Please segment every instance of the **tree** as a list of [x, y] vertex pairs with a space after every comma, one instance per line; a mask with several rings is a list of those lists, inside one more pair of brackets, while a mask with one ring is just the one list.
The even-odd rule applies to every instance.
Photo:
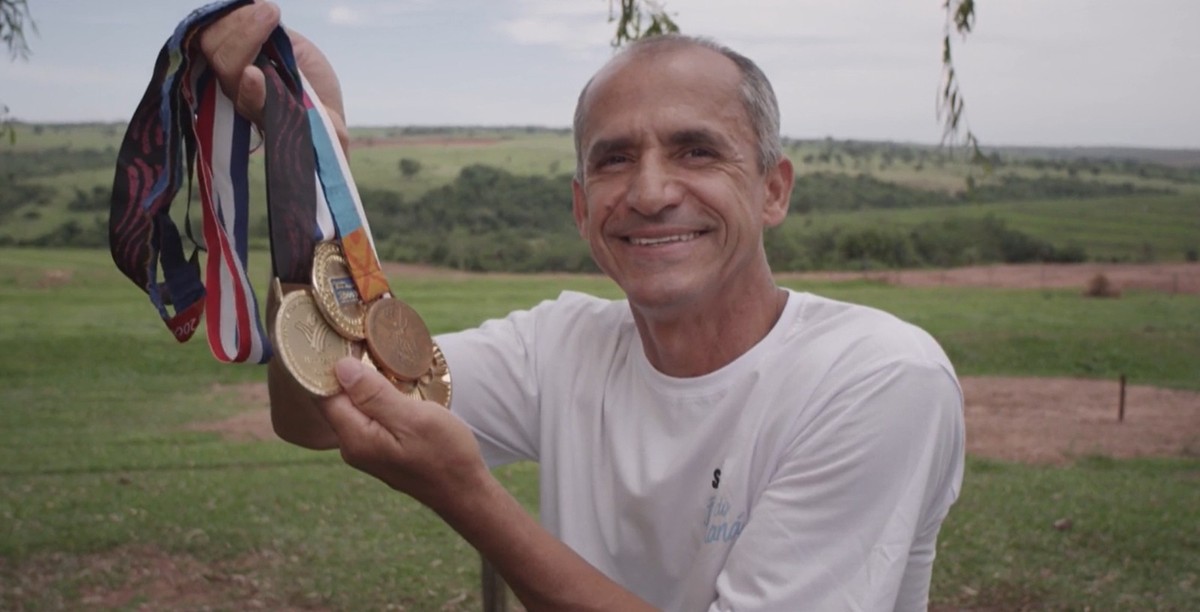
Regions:
[[[628, 42], [647, 37], [656, 35], [679, 32], [679, 27], [665, 10], [665, 7], [656, 0], [610, 0], [610, 11], [609, 22], [617, 22], [617, 29], [611, 44], [615, 47], [619, 47]], [[618, 1], [620, 5], [620, 15], [615, 14], [614, 6]]]
[[[943, 121], [943, 144], [956, 142], [961, 135], [961, 144], [968, 148], [975, 162], [987, 164], [987, 160], [980, 150], [978, 140], [967, 125], [965, 111], [965, 99], [960, 88], [953, 62], [951, 29], [964, 39], [970, 32], [975, 22], [975, 0], [943, 0], [946, 17], [942, 47], [942, 76], [937, 99], [936, 116]], [[658, 0], [610, 0], [610, 22], [616, 22], [616, 32], [612, 42], [614, 47], [645, 37], [680, 31], [679, 27]], [[618, 2], [620, 6], [619, 15], [615, 9]]]
[[[26, 27], [36, 33], [36, 26], [31, 17], [26, 0], [0, 0], [0, 40], [7, 46], [11, 60], [22, 59], [27, 59], [29, 51], [25, 38], [25, 31]], [[15, 141], [15, 128], [9, 115], [9, 109], [7, 105], [0, 103], [0, 138], [7, 134], [10, 142]]]
[[[965, 125], [965, 100], [961, 92], [953, 63], [951, 29], [955, 31], [963, 38], [970, 33], [975, 21], [974, 0], [945, 0], [943, 4], [946, 14], [942, 47], [942, 56], [943, 66], [937, 108], [937, 116], [943, 120], [943, 144], [957, 139]], [[988, 161], [980, 150], [977, 138], [968, 127], [962, 137], [962, 144], [969, 148], [974, 161], [986, 165]]]
[[3, 41], [8, 48], [11, 59], [27, 59], [29, 51], [25, 38], [25, 30], [26, 26], [36, 33], [36, 26], [31, 18], [26, 0], [0, 0], [0, 41]]

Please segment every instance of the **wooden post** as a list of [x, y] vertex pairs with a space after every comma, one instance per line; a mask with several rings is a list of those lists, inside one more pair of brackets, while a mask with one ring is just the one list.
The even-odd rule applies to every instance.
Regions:
[[1121, 373], [1120, 378], [1119, 408], [1118, 415], [1118, 423], [1123, 422], [1125, 410], [1126, 386], [1126, 376]]
[[506, 588], [502, 579], [496, 572], [493, 566], [481, 555], [481, 578], [482, 606], [483, 612], [507, 612]]

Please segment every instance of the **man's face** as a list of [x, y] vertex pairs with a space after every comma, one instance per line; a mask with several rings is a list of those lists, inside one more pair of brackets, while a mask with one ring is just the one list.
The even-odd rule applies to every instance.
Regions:
[[780, 223], [786, 213], [793, 171], [786, 157], [765, 173], [760, 170], [755, 137], [739, 94], [740, 75], [734, 63], [718, 53], [705, 48], [687, 47], [618, 59], [595, 77], [586, 96], [580, 142], [584, 177], [574, 185], [573, 211], [581, 236], [588, 240], [595, 262], [622, 287], [634, 308], [657, 310], [670, 315], [736, 298], [738, 292], [769, 274], [762, 248], [762, 228]]

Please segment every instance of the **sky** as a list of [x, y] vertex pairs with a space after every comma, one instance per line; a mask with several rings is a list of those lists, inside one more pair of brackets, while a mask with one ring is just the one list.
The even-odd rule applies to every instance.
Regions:
[[[590, 75], [612, 55], [608, 0], [278, 0], [285, 24], [305, 34], [322, 48], [340, 76], [350, 126], [386, 125], [569, 126], [577, 94]], [[964, 40], [954, 36], [956, 61], [969, 129], [986, 145], [1200, 148], [1200, 3], [1195, 0], [977, 0], [975, 30]], [[938, 143], [942, 132], [936, 109], [945, 18], [941, 0], [666, 0], [665, 6], [685, 33], [712, 37], [757, 61], [771, 80], [780, 100], [783, 136], [802, 139], [821, 138]], [[204, 0], [27, 0], [38, 31], [27, 36], [33, 54], [25, 61], [0, 56], [0, 101], [15, 119], [32, 122], [128, 121], [147, 85], [156, 55], [177, 23]]]

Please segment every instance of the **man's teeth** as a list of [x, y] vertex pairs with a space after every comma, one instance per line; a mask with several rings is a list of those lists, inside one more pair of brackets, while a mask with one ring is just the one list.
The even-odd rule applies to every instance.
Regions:
[[694, 239], [699, 236], [699, 232], [691, 232], [691, 233], [669, 236], [653, 238], [645, 238], [629, 237], [631, 244], [638, 246], [651, 246], [664, 244], [674, 242], [682, 242]]

